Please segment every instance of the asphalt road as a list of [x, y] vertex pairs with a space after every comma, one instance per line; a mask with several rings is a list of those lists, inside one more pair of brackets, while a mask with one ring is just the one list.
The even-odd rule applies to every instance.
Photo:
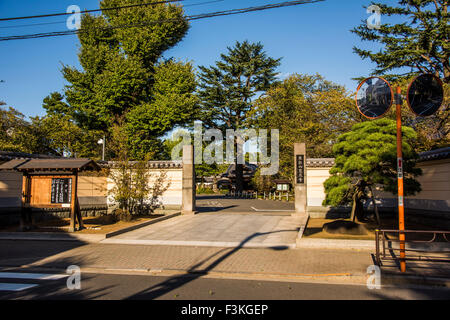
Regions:
[[241, 213], [258, 214], [268, 214], [289, 215], [295, 211], [295, 204], [292, 202], [255, 199], [240, 199], [228, 198], [222, 195], [200, 195], [196, 197], [196, 208], [199, 213], [225, 213], [229, 214], [236, 213], [243, 214]]
[[[52, 274], [25, 274], [19, 270], [0, 273], [0, 300], [25, 299], [58, 299], [71, 300], [114, 299], [151, 300], [155, 299], [168, 300], [303, 300], [374, 300], [396, 299], [445, 300], [450, 299], [450, 289], [417, 287], [413, 288], [385, 287], [379, 289], [369, 290], [366, 286], [352, 285], [288, 282], [262, 281], [207, 278], [194, 275], [183, 275], [161, 276], [85, 273], [81, 274], [80, 289], [69, 290], [67, 286], [68, 279], [67, 275], [58, 273]], [[71, 279], [69, 283], [73, 285], [77, 283]], [[22, 291], [9, 291], [14, 288]], [[25, 287], [35, 285], [29, 289]]]

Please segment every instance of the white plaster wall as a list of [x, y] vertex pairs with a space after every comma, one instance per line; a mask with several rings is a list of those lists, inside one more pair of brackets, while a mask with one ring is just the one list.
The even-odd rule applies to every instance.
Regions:
[[[161, 197], [162, 205], [167, 206], [181, 206], [182, 202], [182, 169], [181, 168], [177, 169], [150, 169], [150, 177], [148, 182], [149, 186], [153, 186], [156, 180], [161, 173], [162, 172], [166, 172], [167, 176], [167, 180], [163, 184], [170, 183], [169, 189], [165, 191]], [[114, 183], [111, 178], [107, 177], [107, 186], [108, 194], [114, 187]], [[114, 203], [113, 199], [109, 196], [107, 200], [107, 205], [113, 205]]]
[[307, 207], [321, 207], [324, 199], [325, 201], [325, 192], [323, 184], [330, 176], [329, 171], [332, 168], [307, 168]]

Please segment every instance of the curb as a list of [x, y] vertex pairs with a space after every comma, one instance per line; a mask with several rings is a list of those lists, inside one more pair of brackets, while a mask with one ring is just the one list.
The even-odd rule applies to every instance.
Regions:
[[125, 239], [105, 239], [101, 241], [101, 243], [112, 244], [139, 245], [143, 245], [154, 246], [158, 245], [177, 246], [202, 247], [234, 248], [260, 248], [291, 249], [295, 249], [295, 244], [291, 243], [251, 243], [251, 242], [241, 245], [241, 242], [225, 242], [203, 241], [187, 241], [165, 240], [147, 240]]
[[297, 248], [313, 248], [313, 249], [317, 248], [324, 249], [345, 249], [366, 250], [375, 250], [375, 241], [371, 240], [350, 240], [328, 239], [307, 239], [303, 238], [301, 239], [297, 239]]
[[[200, 270], [196, 271], [177, 269], [137, 269], [115, 268], [81, 267], [81, 272], [88, 273], [122, 275], [139, 275], [172, 277], [176, 276], [197, 277], [220, 279], [251, 280], [266, 281], [297, 282], [306, 282], [331, 283], [353, 285], [364, 285], [366, 282], [366, 276], [362, 274], [356, 273], [317, 274], [283, 273], [244, 272], [220, 271], [204, 271]], [[55, 272], [66, 273], [66, 270], [62, 268], [42, 267], [30, 265], [24, 265], [18, 268], [16, 267], [0, 267], [0, 271], [14, 271], [20, 269], [30, 272], [46, 272], [53, 273]]]
[[[306, 230], [310, 217], [308, 214], [306, 217], [301, 217], [301, 226], [298, 233], [296, 240], [296, 243], [295, 248], [299, 248], [305, 230]], [[294, 215], [292, 215], [293, 218], [297, 217]]]
[[161, 217], [125, 228], [112, 232], [105, 234], [94, 234], [58, 233], [36, 232], [17, 233], [15, 232], [0, 232], [0, 240], [26, 240], [49, 241], [81, 241], [91, 243], [97, 243], [109, 238], [131, 231], [153, 224], [175, 217], [182, 213], [178, 212], [173, 214]]
[[181, 215], [181, 212], [177, 212], [172, 214], [157, 218], [154, 219], [143, 223], [128, 227], [123, 229], [108, 233], [105, 235], [105, 239], [109, 238], [125, 233], [136, 230], [137, 229], [163, 221]]
[[412, 275], [401, 275], [383, 272], [381, 273], [382, 279], [382, 285], [403, 285], [401, 286], [410, 285], [416, 285], [433, 286], [450, 288], [450, 278], [434, 277], [419, 275], [420, 274]]

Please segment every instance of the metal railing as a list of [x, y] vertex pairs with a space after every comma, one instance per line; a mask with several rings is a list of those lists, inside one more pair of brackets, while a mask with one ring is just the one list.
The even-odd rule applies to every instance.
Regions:
[[[376, 262], [380, 267], [382, 264], [382, 260], [402, 260], [398, 254], [398, 257], [395, 253], [400, 251], [400, 244], [403, 242], [398, 239], [389, 239], [388, 234], [405, 234], [405, 238], [409, 235], [423, 236], [428, 234], [433, 237], [428, 240], [404, 240], [406, 256], [403, 260], [416, 261], [420, 261], [450, 263], [450, 245], [445, 250], [439, 249], [439, 244], [445, 244], [450, 243], [450, 231], [434, 231], [412, 230], [407, 230], [403, 231], [397, 230], [375, 230], [376, 252]], [[417, 255], [417, 253], [437, 254], [448, 253], [447, 257], [437, 256], [439, 257]], [[443, 241], [439, 242], [436, 241], [439, 235], [441, 236]], [[394, 247], [393, 244], [398, 244], [398, 247]], [[390, 256], [386, 253], [389, 252]]]
[[226, 197], [238, 199], [257, 199], [258, 197], [258, 193], [256, 192], [240, 192], [230, 191], [227, 195], [226, 193]]
[[244, 192], [240, 193], [240, 192], [231, 191], [225, 196], [230, 198], [247, 199], [258, 199], [259, 197], [265, 200], [271, 200], [284, 201], [282, 200], [288, 201], [288, 202], [294, 198], [295, 197], [291, 194], [287, 192], [271, 192], [267, 193], [265, 192], [261, 193], [255, 192]]

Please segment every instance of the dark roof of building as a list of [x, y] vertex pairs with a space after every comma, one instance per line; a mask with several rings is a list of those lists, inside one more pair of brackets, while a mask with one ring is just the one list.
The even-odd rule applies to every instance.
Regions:
[[87, 171], [100, 170], [100, 168], [94, 161], [87, 159], [15, 159], [0, 165], [0, 170], [15, 170], [23, 172], [56, 171]]
[[428, 161], [446, 159], [450, 158], [450, 147], [446, 147], [448, 148], [443, 148], [426, 152], [419, 154], [419, 161]]

